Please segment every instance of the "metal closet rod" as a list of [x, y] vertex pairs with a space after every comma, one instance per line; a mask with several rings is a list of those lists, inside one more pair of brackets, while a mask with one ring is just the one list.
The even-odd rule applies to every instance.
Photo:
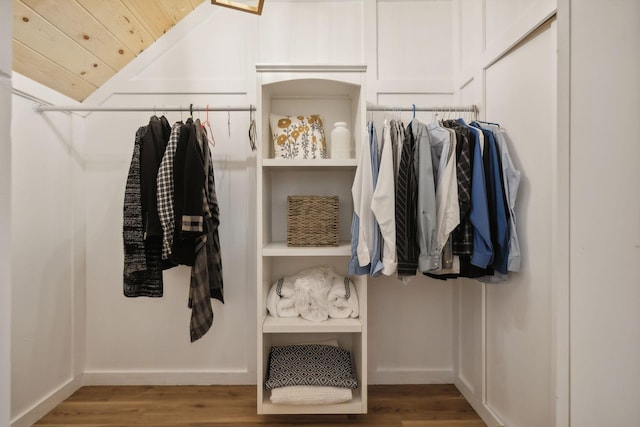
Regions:
[[208, 111], [213, 112], [217, 112], [256, 111], [255, 105], [250, 104], [248, 107], [244, 106], [211, 107], [205, 106], [190, 105], [182, 106], [174, 106], [170, 107], [158, 105], [150, 107], [112, 107], [98, 106], [76, 105], [53, 105], [37, 104], [33, 106], [36, 112], [55, 111], [82, 111], [123, 112], [133, 112], [137, 111], [144, 112], [191, 112], [195, 111], [200, 112]]
[[367, 108], [368, 111], [386, 111], [390, 112], [397, 111], [410, 111], [433, 112], [445, 112], [449, 111], [454, 112], [472, 112], [476, 114], [478, 113], [478, 108], [476, 105], [460, 106], [443, 106], [425, 107], [421, 107], [413, 105], [408, 107], [404, 106], [400, 107], [396, 106], [368, 105]]

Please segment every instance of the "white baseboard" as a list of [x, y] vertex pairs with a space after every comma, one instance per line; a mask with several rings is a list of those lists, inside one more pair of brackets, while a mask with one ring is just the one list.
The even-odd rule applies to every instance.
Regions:
[[369, 384], [452, 384], [454, 378], [452, 369], [409, 369], [387, 368], [379, 368], [375, 371], [369, 373]]
[[11, 427], [28, 427], [32, 425], [66, 399], [83, 385], [83, 379], [81, 374], [71, 379], [67, 383], [63, 384], [59, 389], [51, 393], [39, 402], [35, 404], [30, 408], [14, 418], [11, 422]]
[[470, 395], [474, 396], [477, 396], [476, 387], [469, 381], [468, 381], [464, 375], [457, 375], [455, 385], [460, 389], [462, 386]]
[[121, 371], [85, 371], [83, 378], [83, 384], [88, 386], [101, 385], [214, 385], [233, 385], [256, 384], [256, 373], [245, 370], [239, 370], [237, 371]]
[[469, 403], [487, 425], [491, 427], [496, 426], [503, 426], [502, 422], [498, 418], [491, 409], [486, 406], [479, 397], [474, 394], [466, 384], [467, 383], [459, 378], [455, 378], [454, 384]]

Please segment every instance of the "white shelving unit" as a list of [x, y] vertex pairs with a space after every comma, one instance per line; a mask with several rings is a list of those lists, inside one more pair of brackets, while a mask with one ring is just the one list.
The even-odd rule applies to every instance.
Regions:
[[[257, 169], [257, 331], [257, 410], [259, 414], [342, 414], [367, 412], [367, 304], [366, 277], [358, 276], [352, 278], [357, 290], [360, 307], [360, 317], [353, 319], [331, 319], [321, 322], [313, 322], [298, 318], [280, 318], [270, 316], [266, 309], [266, 299], [270, 286], [280, 278], [309, 267], [327, 264], [333, 265], [338, 273], [346, 276], [350, 253], [350, 231], [352, 212], [351, 188], [357, 162], [355, 156], [362, 142], [366, 140], [366, 105], [363, 84], [367, 66], [313, 66], [257, 65], [258, 127], [259, 135]], [[354, 390], [354, 398], [349, 402], [332, 405], [278, 405], [270, 403], [269, 392], [264, 389], [270, 349], [274, 345], [286, 345], [322, 341], [336, 338], [341, 347], [351, 352], [353, 365], [358, 379], [358, 389]], [[330, 136], [334, 121], [347, 121], [355, 145], [350, 159], [295, 160], [275, 159], [269, 124], [269, 113], [285, 115], [302, 115], [319, 114], [323, 120], [330, 155]], [[287, 195], [337, 195], [339, 199], [339, 245], [335, 247], [294, 248], [286, 245]]]

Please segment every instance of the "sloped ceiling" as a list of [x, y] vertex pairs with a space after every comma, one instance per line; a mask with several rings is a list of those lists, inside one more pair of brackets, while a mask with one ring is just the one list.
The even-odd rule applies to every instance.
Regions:
[[78, 101], [82, 101], [205, 0], [13, 0], [13, 70]]

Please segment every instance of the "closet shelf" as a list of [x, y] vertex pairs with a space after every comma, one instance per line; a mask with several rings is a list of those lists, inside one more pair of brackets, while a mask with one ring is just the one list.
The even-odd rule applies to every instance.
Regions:
[[359, 318], [337, 319], [328, 319], [323, 321], [317, 322], [306, 320], [301, 317], [291, 318], [284, 318], [267, 315], [263, 323], [263, 333], [358, 333], [362, 331], [362, 324]]
[[262, 159], [262, 167], [291, 168], [316, 168], [339, 167], [337, 168], [346, 167], [357, 167], [357, 159], [350, 158], [352, 159]]
[[265, 256], [351, 256], [351, 249], [350, 242], [339, 242], [339, 246], [315, 247], [289, 247], [286, 242], [273, 242], [264, 246], [262, 250], [262, 255]]
[[[260, 114], [256, 162], [257, 278], [257, 414], [346, 414], [367, 413], [367, 276], [351, 276], [358, 299], [360, 317], [353, 319], [328, 319], [317, 323], [301, 318], [283, 318], [270, 316], [267, 312], [267, 298], [274, 282], [297, 272], [322, 265], [331, 265], [338, 275], [346, 277], [351, 256], [350, 225], [353, 211], [351, 189], [358, 163], [357, 158], [299, 159], [274, 158], [273, 138], [270, 129], [270, 114], [288, 115], [319, 114], [325, 123], [346, 122], [353, 133], [351, 153], [359, 153], [358, 148], [366, 138], [365, 66], [353, 68], [316, 66], [304, 67], [289, 66], [282, 68], [257, 67], [258, 81], [257, 95]], [[263, 387], [268, 376], [270, 351], [275, 346], [309, 343], [333, 339], [343, 348], [351, 352], [353, 370], [358, 380], [359, 389], [353, 392], [353, 399], [349, 402], [327, 405], [295, 405], [275, 404], [270, 401], [271, 392]], [[339, 200], [338, 235], [341, 240], [337, 246], [291, 247], [287, 246], [288, 196], [313, 195], [337, 196]], [[329, 135], [327, 144], [331, 154], [331, 139]]]

